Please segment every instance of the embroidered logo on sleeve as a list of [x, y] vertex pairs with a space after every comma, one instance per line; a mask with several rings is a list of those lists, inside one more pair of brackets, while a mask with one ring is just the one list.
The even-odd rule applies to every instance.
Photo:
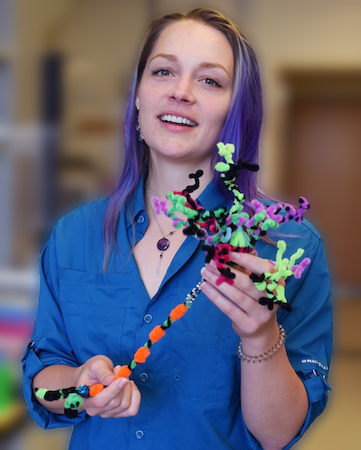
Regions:
[[330, 366], [322, 364], [320, 361], [313, 359], [303, 359], [301, 360], [302, 364], [308, 364], [306, 363], [315, 364], [317, 365], [323, 369], [328, 371]]

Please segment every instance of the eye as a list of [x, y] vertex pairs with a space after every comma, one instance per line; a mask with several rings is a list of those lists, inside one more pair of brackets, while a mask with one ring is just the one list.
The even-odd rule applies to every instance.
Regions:
[[211, 86], [217, 87], [221, 87], [220, 81], [219, 83], [216, 79], [215, 79], [207, 77], [207, 78], [204, 79], [203, 82], [208, 85]]
[[153, 75], [164, 76], [171, 76], [171, 72], [167, 69], [162, 68], [154, 70], [152, 72]]

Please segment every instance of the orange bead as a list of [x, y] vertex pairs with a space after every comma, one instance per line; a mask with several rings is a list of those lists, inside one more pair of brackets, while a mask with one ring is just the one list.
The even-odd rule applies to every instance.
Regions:
[[104, 389], [104, 385], [100, 383], [94, 385], [89, 387], [89, 396], [92, 397], [93, 397], [99, 393]]
[[178, 305], [171, 311], [170, 316], [170, 317], [173, 322], [177, 320], [183, 316], [187, 311], [188, 309], [185, 305], [184, 303]]
[[144, 363], [147, 358], [150, 354], [150, 350], [147, 348], [143, 346], [138, 349], [134, 356], [134, 359], [136, 363]]
[[149, 339], [153, 342], [156, 342], [159, 341], [165, 334], [164, 328], [163, 330], [160, 325], [157, 325], [150, 333], [149, 335]]
[[117, 374], [116, 373], [116, 378], [129, 378], [131, 371], [127, 365], [122, 365], [124, 366], [121, 366]]

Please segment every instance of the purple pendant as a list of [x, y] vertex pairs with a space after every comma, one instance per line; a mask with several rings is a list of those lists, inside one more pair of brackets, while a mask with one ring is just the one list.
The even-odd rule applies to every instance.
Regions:
[[157, 246], [158, 250], [163, 251], [164, 251], [169, 248], [170, 243], [168, 239], [164, 237], [159, 240], [158, 239]]

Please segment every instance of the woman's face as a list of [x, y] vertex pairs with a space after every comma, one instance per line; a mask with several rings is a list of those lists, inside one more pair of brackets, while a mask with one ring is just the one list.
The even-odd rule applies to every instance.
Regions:
[[149, 57], [137, 91], [135, 104], [139, 111], [139, 122], [144, 139], [150, 149], [151, 157], [155, 162], [159, 158], [191, 162], [209, 160], [225, 120], [230, 104], [232, 94], [234, 62], [232, 48], [224, 35], [210, 26], [190, 20], [173, 23], [166, 28], [159, 37]]

